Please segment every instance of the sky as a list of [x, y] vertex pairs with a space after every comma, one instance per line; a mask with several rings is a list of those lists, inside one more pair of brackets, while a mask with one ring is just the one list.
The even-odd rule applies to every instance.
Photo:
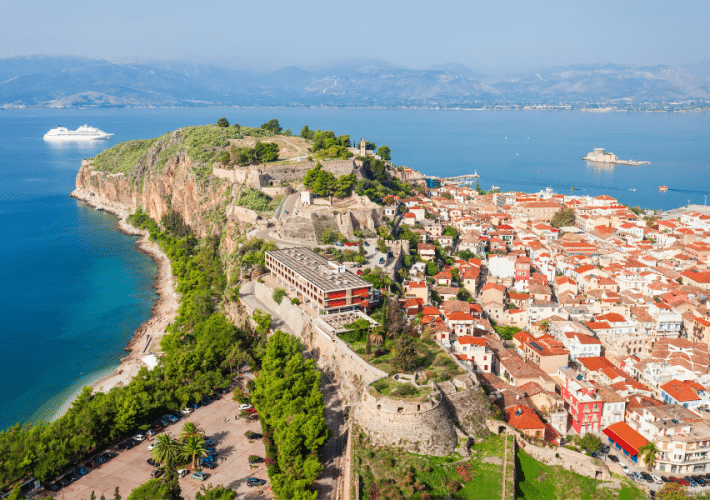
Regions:
[[388, 0], [347, 2], [312, 0], [305, 2], [274, 0], [264, 1], [124, 0], [107, 2], [80, 0], [65, 2], [42, 0], [5, 0], [0, 18], [0, 58], [33, 55], [76, 55], [120, 61], [159, 59], [242, 65], [275, 69], [287, 65], [307, 66], [327, 61], [377, 58], [412, 69], [456, 61], [480, 72], [510, 72], [577, 63], [609, 63], [645, 65], [690, 63], [710, 59], [710, 1], [509, 1], [452, 1]]

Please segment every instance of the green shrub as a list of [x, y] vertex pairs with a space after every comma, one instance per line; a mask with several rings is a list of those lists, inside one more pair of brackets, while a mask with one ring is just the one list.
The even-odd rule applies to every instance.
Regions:
[[272, 294], [272, 298], [276, 303], [280, 305], [281, 304], [283, 299], [287, 294], [287, 293], [284, 289], [278, 288], [274, 290]]

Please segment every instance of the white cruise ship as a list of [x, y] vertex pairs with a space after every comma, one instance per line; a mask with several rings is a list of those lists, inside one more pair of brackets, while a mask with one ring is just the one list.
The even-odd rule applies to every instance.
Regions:
[[69, 130], [65, 127], [60, 126], [57, 128], [52, 129], [44, 135], [44, 140], [55, 141], [76, 141], [99, 140], [105, 140], [110, 138], [114, 134], [110, 133], [106, 133], [94, 127], [90, 127], [87, 125], [82, 125], [76, 131]]

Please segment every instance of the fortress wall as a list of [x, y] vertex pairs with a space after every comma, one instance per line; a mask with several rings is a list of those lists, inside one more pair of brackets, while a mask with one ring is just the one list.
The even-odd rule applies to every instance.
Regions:
[[[356, 409], [355, 417], [357, 422], [367, 434], [375, 445], [397, 446], [414, 453], [442, 456], [447, 456], [455, 451], [457, 443], [457, 435], [444, 405], [440, 402], [426, 410], [416, 411], [416, 405], [421, 404], [420, 400], [407, 400], [379, 395], [374, 391], [365, 391], [361, 404]], [[390, 410], [397, 407], [394, 413]]]
[[287, 196], [294, 192], [290, 186], [284, 186], [282, 187], [262, 187], [261, 190], [266, 194], [273, 197], [281, 195]]
[[[317, 162], [301, 162], [292, 164], [268, 166], [270, 165], [262, 165], [254, 167], [258, 172], [262, 181], [262, 186], [275, 185], [284, 182], [294, 182], [301, 181], [305, 175], [307, 171], [315, 166]], [[353, 159], [348, 160], [341, 160], [325, 161], [321, 162], [324, 170], [330, 172], [336, 177], [353, 173], [357, 168]]]
[[443, 402], [452, 418], [455, 424], [459, 426], [463, 431], [472, 436], [484, 436], [488, 434], [488, 430], [486, 426], [486, 418], [489, 414], [488, 401], [479, 386], [472, 389], [444, 395]]

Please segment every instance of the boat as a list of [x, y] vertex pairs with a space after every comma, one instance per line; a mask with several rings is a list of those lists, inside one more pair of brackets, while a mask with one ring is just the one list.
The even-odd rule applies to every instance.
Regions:
[[635, 188], [631, 188], [628, 190], [633, 191], [635, 192], [637, 190]]
[[659, 186], [659, 191], [662, 192], [666, 192], [668, 189], [668, 187], [666, 186]]
[[582, 159], [593, 163], [614, 164], [635, 166], [639, 166], [643, 164], [648, 164], [651, 162], [647, 161], [619, 160], [617, 156], [610, 152], [606, 152], [604, 148], [596, 148]]
[[76, 141], [99, 140], [108, 140], [114, 133], [107, 133], [97, 128], [88, 126], [86, 124], [73, 131], [62, 126], [52, 129], [44, 135], [44, 140], [53, 141]]

